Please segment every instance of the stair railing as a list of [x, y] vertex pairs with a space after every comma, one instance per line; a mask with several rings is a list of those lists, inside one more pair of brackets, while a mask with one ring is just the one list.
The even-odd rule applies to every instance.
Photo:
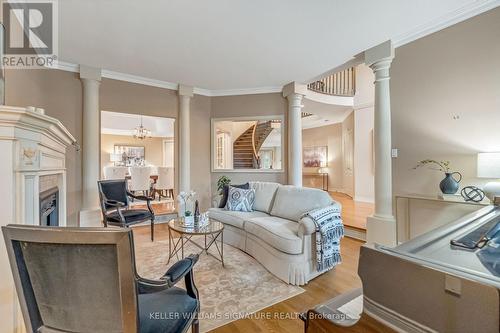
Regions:
[[258, 122], [256, 122], [253, 127], [252, 136], [252, 145], [254, 161], [255, 160], [259, 161], [258, 160], [258, 155], [256, 149], [256, 133]]
[[337, 96], [354, 96], [356, 89], [356, 74], [355, 69], [356, 68], [352, 67], [347, 69], [330, 75], [312, 83], [308, 84], [308, 89], [313, 91], [319, 93]]

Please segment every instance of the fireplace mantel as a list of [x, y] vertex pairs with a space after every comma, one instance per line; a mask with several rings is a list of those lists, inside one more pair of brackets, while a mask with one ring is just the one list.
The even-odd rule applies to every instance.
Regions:
[[60, 225], [66, 225], [66, 178], [65, 159], [66, 147], [75, 142], [74, 138], [60, 121], [44, 114], [43, 110], [31, 107], [25, 108], [4, 106], [0, 106], [0, 153], [2, 157], [0, 180], [3, 185], [3, 191], [0, 195], [1, 201], [6, 209], [0, 211], [0, 217], [2, 222], [39, 225], [39, 207], [40, 177], [51, 175], [58, 175], [57, 182], [60, 193], [60, 207], [59, 211]]
[[[2, 204], [0, 211], [0, 225], [5, 225], [10, 223], [40, 225], [40, 193], [49, 182], [58, 188], [58, 220], [60, 226], [66, 226], [66, 173], [65, 162], [66, 148], [76, 142], [74, 138], [60, 121], [44, 114], [44, 110], [31, 107], [24, 108], [18, 107], [0, 106], [0, 182], [1, 186], [0, 197]], [[0, 303], [4, 320], [0, 323], [0, 332], [21, 332], [23, 328], [21, 315], [18, 311], [11, 275], [3, 273], [0, 277], [0, 284], [4, 293]], [[0, 268], [5, 272], [10, 271], [4, 244], [0, 241]], [[7, 295], [7, 290], [12, 290], [12, 295]]]

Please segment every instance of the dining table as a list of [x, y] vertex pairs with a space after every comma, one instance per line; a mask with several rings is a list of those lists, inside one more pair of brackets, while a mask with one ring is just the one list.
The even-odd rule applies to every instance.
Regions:
[[[158, 178], [158, 175], [150, 175], [150, 179], [153, 180], [154, 183], [156, 183]], [[127, 174], [125, 177], [125, 179], [129, 180], [131, 179], [131, 175]]]

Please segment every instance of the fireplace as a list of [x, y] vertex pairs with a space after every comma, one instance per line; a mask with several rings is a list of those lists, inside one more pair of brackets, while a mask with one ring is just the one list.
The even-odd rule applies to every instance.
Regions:
[[[0, 143], [2, 158], [0, 165], [0, 183], [1, 187], [0, 198], [2, 205], [0, 212], [0, 226], [10, 223], [36, 226], [50, 224], [65, 228], [67, 220], [66, 150], [72, 151], [71, 145], [77, 141], [59, 120], [46, 115], [42, 110], [31, 107], [16, 107], [0, 105]], [[23, 332], [23, 320], [15, 294], [15, 289], [11, 275], [2, 273], [9, 271], [7, 252], [0, 246], [0, 285], [2, 289], [0, 300], [1, 317], [0, 324], [0, 332]], [[77, 155], [68, 155], [72, 158]]]
[[41, 226], [59, 226], [59, 191], [58, 187], [54, 187], [40, 193], [40, 201], [39, 205], [40, 209], [39, 215], [40, 217], [39, 221]]

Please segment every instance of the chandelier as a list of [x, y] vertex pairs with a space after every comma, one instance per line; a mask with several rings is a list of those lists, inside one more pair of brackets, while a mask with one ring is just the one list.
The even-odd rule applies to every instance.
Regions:
[[141, 118], [140, 126], [139, 126], [135, 128], [133, 137], [141, 140], [146, 138], [150, 138], [151, 136], [151, 131], [143, 126], [142, 115]]

